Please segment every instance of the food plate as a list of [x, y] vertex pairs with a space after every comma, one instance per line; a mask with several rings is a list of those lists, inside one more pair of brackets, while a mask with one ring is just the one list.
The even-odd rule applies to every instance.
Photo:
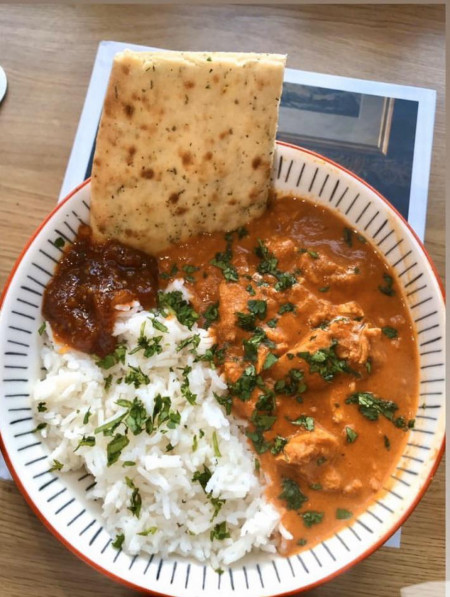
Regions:
[[100, 505], [86, 499], [86, 492], [93, 483], [88, 474], [68, 473], [61, 476], [49, 471], [45, 447], [33, 430], [35, 426], [30, 407], [30, 387], [39, 374], [38, 335], [43, 290], [62, 252], [54, 243], [56, 237], [72, 240], [80, 223], [89, 220], [90, 182], [86, 181], [72, 192], [50, 215], [33, 236], [14, 267], [3, 294], [0, 332], [3, 342], [0, 364], [2, 374], [0, 407], [1, 447], [15, 481], [30, 505], [48, 528], [75, 554], [98, 570], [131, 587], [159, 594], [194, 596], [206, 594], [251, 596], [278, 595], [308, 589], [332, 578], [372, 553], [401, 525], [417, 504], [432, 478], [443, 451], [445, 421], [444, 380], [444, 305], [442, 289], [432, 263], [413, 231], [395, 210], [373, 189], [345, 169], [316, 154], [288, 144], [278, 143], [274, 166], [274, 185], [277, 190], [298, 195], [334, 209], [375, 245], [398, 275], [416, 329], [420, 354], [420, 394], [415, 428], [411, 430], [405, 450], [388, 482], [361, 516], [349, 522], [347, 527], [310, 549], [288, 558], [266, 555], [248, 556], [219, 575], [210, 567], [177, 557], [130, 556], [112, 547], [112, 539], [103, 528], [99, 518]]

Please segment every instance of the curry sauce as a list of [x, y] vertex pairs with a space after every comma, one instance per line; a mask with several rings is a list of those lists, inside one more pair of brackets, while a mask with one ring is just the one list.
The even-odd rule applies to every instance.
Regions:
[[326, 538], [357, 516], [383, 485], [403, 449], [418, 399], [418, 356], [413, 328], [402, 294], [389, 267], [367, 239], [345, 226], [345, 222], [332, 211], [296, 197], [279, 197], [263, 216], [231, 234], [201, 235], [158, 256], [161, 284], [165, 284], [174, 277], [183, 277], [192, 297], [192, 303], [216, 337], [221, 367], [229, 384], [233, 413], [249, 422], [247, 435], [255, 451], [256, 467], [268, 482], [267, 495], [282, 512], [282, 523], [294, 537], [282, 544], [281, 551], [287, 555]]

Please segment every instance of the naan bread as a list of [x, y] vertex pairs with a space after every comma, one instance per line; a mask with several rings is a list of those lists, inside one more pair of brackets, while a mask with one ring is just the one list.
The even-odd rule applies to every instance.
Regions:
[[149, 253], [156, 253], [173, 243], [202, 232], [225, 231], [235, 229], [261, 214], [266, 206], [270, 186], [275, 137], [286, 56], [270, 54], [225, 53], [151, 52], [136, 53], [128, 50], [115, 56], [98, 134], [92, 174], [92, 197], [91, 224], [95, 238], [102, 240], [112, 238]]

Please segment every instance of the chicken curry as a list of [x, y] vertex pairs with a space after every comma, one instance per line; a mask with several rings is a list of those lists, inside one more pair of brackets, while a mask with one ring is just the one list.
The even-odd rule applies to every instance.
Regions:
[[[230, 391], [219, 400], [227, 411], [248, 422], [244, 430], [255, 453], [255, 469], [267, 485], [267, 496], [280, 509], [283, 525], [293, 537], [283, 541], [279, 551], [287, 556], [326, 538], [357, 516], [384, 485], [403, 448], [418, 401], [418, 359], [415, 335], [404, 299], [393, 273], [372, 245], [331, 210], [294, 196], [281, 196], [272, 201], [264, 215], [231, 233], [202, 234], [156, 255], [156, 261], [112, 247], [106, 260], [89, 246], [86, 228], [77, 242], [65, 252], [43, 300], [47, 318], [63, 342], [79, 348], [89, 328], [92, 352], [97, 346], [96, 333], [111, 350], [113, 318], [103, 312], [113, 309], [122, 296], [155, 294], [177, 278], [182, 278], [191, 296], [191, 304], [181, 300], [181, 308], [190, 311], [201, 326], [209, 328], [216, 341], [209, 358], [224, 374]], [[108, 274], [108, 267], [114, 270], [107, 284], [92, 283], [81, 314], [86, 326], [75, 326], [67, 311], [68, 278]], [[63, 265], [77, 248], [77, 276]], [[84, 258], [90, 267], [83, 267]]]

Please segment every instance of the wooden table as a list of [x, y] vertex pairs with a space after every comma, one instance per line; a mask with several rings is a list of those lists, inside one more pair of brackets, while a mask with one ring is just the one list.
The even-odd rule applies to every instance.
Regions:
[[[440, 6], [331, 6], [286, 7], [230, 6], [216, 7], [194, 6], [23, 6], [1, 5], [0, 10], [0, 61], [9, 78], [9, 94], [0, 109], [0, 287], [4, 284], [7, 275], [28, 237], [56, 202], [80, 114], [97, 46], [100, 40], [111, 39], [176, 49], [203, 50], [269, 51], [289, 53], [289, 67], [313, 71], [428, 87], [438, 90], [437, 109], [426, 234], [426, 245], [442, 276], [444, 272], [444, 8]], [[4, 597], [116, 596], [133, 595], [133, 591], [115, 584], [82, 563], [54, 539], [35, 518], [12, 482], [0, 481], [0, 594]], [[404, 526], [401, 549], [382, 548], [365, 561], [327, 585], [310, 592], [312, 596], [397, 596], [402, 586], [444, 578], [444, 468], [442, 464], [429, 490], [416, 510]]]

